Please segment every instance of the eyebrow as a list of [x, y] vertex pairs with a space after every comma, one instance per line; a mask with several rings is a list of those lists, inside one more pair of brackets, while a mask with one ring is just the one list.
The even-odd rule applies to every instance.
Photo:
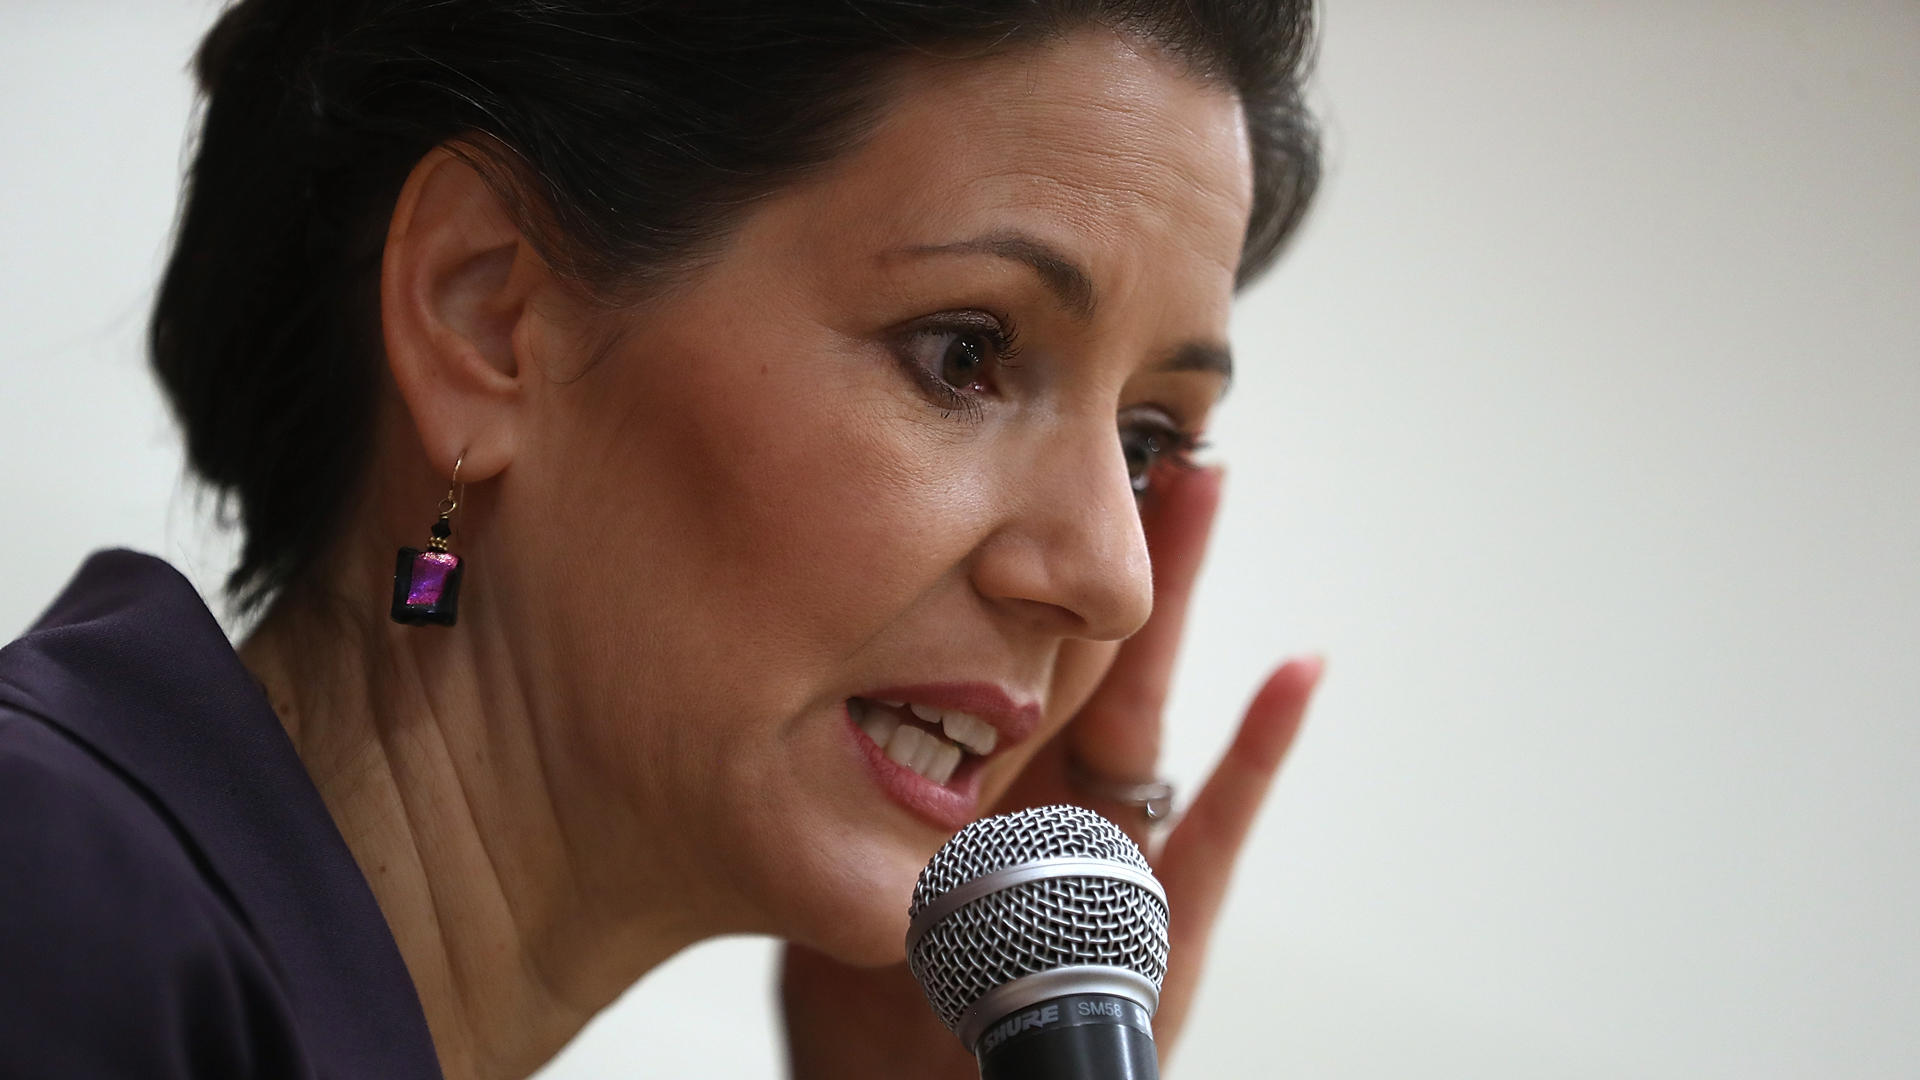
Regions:
[[1217, 374], [1230, 383], [1234, 372], [1231, 350], [1226, 346], [1195, 341], [1184, 344], [1175, 350], [1169, 358], [1156, 365], [1154, 370], [1165, 372], [1199, 372]]
[[1064, 307], [1078, 318], [1084, 320], [1091, 316], [1095, 308], [1095, 292], [1091, 277], [1083, 268], [1057, 249], [1039, 239], [1025, 233], [1005, 233], [947, 244], [908, 248], [912, 254], [984, 254], [1021, 263], [1033, 270]]

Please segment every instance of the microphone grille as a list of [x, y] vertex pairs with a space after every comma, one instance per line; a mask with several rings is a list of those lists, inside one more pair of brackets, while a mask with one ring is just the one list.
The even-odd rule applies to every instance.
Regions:
[[[1023, 881], [962, 904], [926, 929], [910, 950], [909, 965], [941, 1020], [957, 1034], [967, 1009], [987, 993], [1015, 979], [1064, 967], [1096, 965], [1129, 969], [1159, 986], [1165, 976], [1168, 951], [1168, 912], [1162, 898], [1136, 882], [1114, 877], [1075, 875]], [[1119, 828], [1096, 813], [1074, 806], [1047, 806], [977, 821], [956, 835], [925, 868], [917, 885], [909, 918], [916, 919], [945, 893], [983, 876], [1040, 860], [1067, 857], [1106, 861], [1144, 874], [1152, 872], [1139, 850]]]
[[1128, 836], [1103, 816], [1076, 805], [1051, 805], [980, 819], [965, 827], [937, 852], [918, 878], [909, 915], [912, 920], [940, 896], [969, 881], [1006, 868], [1046, 858], [1079, 857], [1113, 861], [1150, 874], [1148, 862]]

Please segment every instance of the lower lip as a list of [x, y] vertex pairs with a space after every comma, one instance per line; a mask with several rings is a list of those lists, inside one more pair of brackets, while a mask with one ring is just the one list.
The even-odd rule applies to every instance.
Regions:
[[980, 767], [983, 759], [971, 757], [964, 759], [947, 785], [938, 785], [909, 768], [888, 758], [878, 745], [855, 724], [848, 714], [846, 729], [865, 757], [881, 789], [895, 802], [924, 821], [950, 832], [964, 827], [977, 817]]

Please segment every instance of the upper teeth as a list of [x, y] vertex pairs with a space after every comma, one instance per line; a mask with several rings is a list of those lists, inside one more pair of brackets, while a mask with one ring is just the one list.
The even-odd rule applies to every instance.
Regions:
[[937, 784], [946, 784], [962, 759], [962, 746], [972, 753], [983, 755], [991, 752], [997, 742], [997, 730], [974, 716], [957, 712], [944, 712], [916, 704], [911, 706], [912, 714], [928, 723], [938, 725], [947, 735], [946, 739], [920, 728], [904, 723], [888, 710], [861, 706], [857, 700], [852, 703], [858, 725], [890, 759], [909, 768]]
[[978, 718], [962, 712], [937, 710], [917, 703], [910, 706], [912, 713], [921, 720], [942, 727], [948, 737], [976, 755], [985, 755], [991, 753], [997, 743], [997, 730]]

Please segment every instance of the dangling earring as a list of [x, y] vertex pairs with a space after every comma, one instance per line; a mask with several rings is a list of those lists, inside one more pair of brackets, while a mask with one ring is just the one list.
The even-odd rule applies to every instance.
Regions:
[[395, 622], [416, 626], [430, 624], [453, 626], [456, 620], [459, 589], [464, 568], [463, 559], [448, 552], [448, 540], [451, 535], [450, 515], [457, 506], [458, 473], [465, 456], [463, 452], [455, 466], [448, 493], [438, 506], [439, 520], [431, 526], [427, 551], [402, 546], [397, 554], [391, 613]]

